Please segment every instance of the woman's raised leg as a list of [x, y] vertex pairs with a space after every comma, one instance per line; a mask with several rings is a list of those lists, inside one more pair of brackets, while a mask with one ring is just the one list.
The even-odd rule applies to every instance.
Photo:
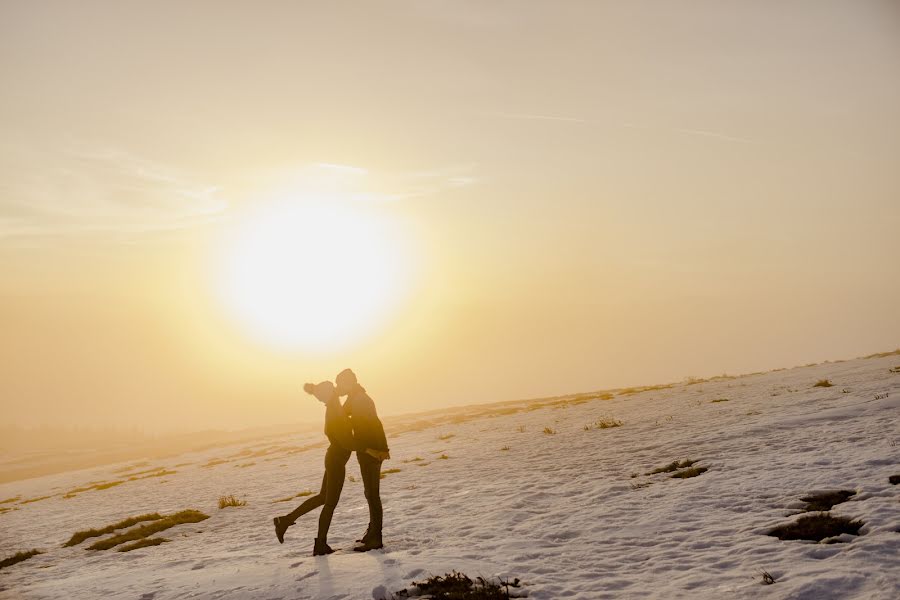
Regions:
[[290, 513], [284, 517], [285, 521], [288, 525], [292, 525], [299, 517], [323, 505], [326, 500], [326, 484], [328, 480], [327, 469], [324, 475], [320, 491], [317, 495], [310, 497], [302, 503]]

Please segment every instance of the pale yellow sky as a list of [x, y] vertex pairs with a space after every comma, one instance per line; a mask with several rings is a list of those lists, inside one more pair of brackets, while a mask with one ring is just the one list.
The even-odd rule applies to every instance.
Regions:
[[[327, 378], [352, 365], [385, 414], [449, 405], [541, 396], [731, 372], [747, 372], [892, 349], [900, 345], [900, 171], [900, 9], [895, 1], [693, 2], [16, 2], [3, 0], [0, 11], [0, 424], [141, 425], [149, 431], [250, 426], [320, 418], [320, 408], [297, 392], [304, 381]], [[375, 332], [329, 352], [284, 351], [250, 336], [217, 298], [215, 274], [240, 228], [275, 189], [308, 186], [339, 191], [361, 210], [378, 212], [402, 232], [415, 273]]]

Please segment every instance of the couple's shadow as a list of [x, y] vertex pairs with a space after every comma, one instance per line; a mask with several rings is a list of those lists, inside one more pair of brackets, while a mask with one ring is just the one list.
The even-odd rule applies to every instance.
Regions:
[[[365, 568], [355, 564], [352, 570], [356, 574], [367, 571], [370, 566], [381, 571], [380, 581], [386, 581], [399, 580], [402, 574], [396, 559], [390, 557], [389, 551], [381, 550], [366, 552], [351, 552], [354, 563], [359, 560], [365, 561]], [[318, 591], [317, 598], [344, 597], [346, 590], [344, 585], [340, 589], [336, 589], [336, 581], [331, 560], [325, 556], [318, 556], [311, 559], [315, 562], [316, 571], [312, 574], [303, 577], [302, 580], [309, 580], [315, 577], [318, 584]], [[372, 588], [372, 598], [379, 600], [392, 597], [385, 585], [379, 585]], [[337, 556], [331, 555], [330, 559], [341, 558], [344, 553], [340, 552]]]

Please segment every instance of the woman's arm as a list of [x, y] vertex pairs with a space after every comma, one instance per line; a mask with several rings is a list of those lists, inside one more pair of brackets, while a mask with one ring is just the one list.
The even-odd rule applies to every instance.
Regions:
[[333, 441], [348, 451], [364, 451], [365, 447], [354, 438], [351, 424], [342, 407], [338, 396], [335, 393], [328, 401], [326, 405], [326, 430]]

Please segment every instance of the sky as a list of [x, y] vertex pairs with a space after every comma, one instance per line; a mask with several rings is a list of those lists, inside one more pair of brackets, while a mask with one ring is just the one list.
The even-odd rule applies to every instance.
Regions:
[[[1, 0], [0, 13], [0, 425], [138, 427], [151, 432], [228, 429], [321, 419], [321, 407], [299, 389], [352, 366], [384, 414], [756, 371], [884, 351], [900, 347], [900, 6], [889, 0], [626, 2], [25, 2]], [[272, 344], [234, 310], [235, 294], [268, 288], [237, 278], [230, 298], [221, 289], [243, 238], [259, 218], [281, 222], [285, 204], [338, 202], [388, 241], [367, 245], [387, 269], [345, 274], [332, 286], [309, 276], [319, 252], [288, 253], [252, 272], [291, 282], [300, 322], [272, 311], [256, 316], [301, 329], [381, 297], [383, 306], [337, 348]], [[297, 240], [314, 240], [327, 257], [362, 238], [328, 220], [297, 228]]]

